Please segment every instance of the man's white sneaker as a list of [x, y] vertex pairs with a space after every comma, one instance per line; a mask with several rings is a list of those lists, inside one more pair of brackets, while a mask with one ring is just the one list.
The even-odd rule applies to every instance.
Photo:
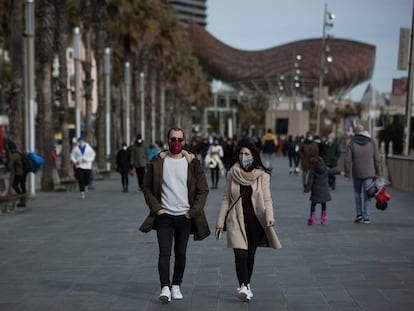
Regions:
[[169, 287], [168, 286], [164, 286], [161, 290], [161, 295], [160, 293], [159, 300], [163, 303], [167, 303], [171, 301], [171, 292]]
[[81, 199], [85, 199], [85, 192], [81, 192]]
[[183, 299], [183, 294], [181, 293], [180, 286], [178, 285], [173, 285], [171, 289], [171, 293], [172, 299], [177, 299], [175, 300], [182, 299]]
[[247, 284], [247, 288], [250, 298], [252, 298], [253, 297], [253, 293], [251, 289], [250, 284]]
[[250, 301], [250, 297], [251, 299], [249, 292], [247, 288], [243, 283], [240, 288], [237, 289], [238, 293], [238, 296], [241, 301], [246, 302]]

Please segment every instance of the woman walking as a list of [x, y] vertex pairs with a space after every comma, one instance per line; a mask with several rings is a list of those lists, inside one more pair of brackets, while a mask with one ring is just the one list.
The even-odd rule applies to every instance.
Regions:
[[253, 295], [250, 285], [254, 264], [256, 250], [258, 246], [264, 246], [279, 249], [281, 245], [274, 229], [274, 221], [273, 207], [270, 189], [270, 170], [264, 167], [261, 160], [259, 152], [255, 146], [248, 142], [243, 142], [238, 149], [238, 162], [233, 165], [228, 174], [227, 179], [227, 185], [218, 214], [215, 233], [216, 238], [220, 238], [225, 224], [227, 229], [227, 247], [233, 248], [235, 259], [236, 272], [239, 284], [237, 291], [239, 297], [242, 301], [247, 302], [251, 300]]

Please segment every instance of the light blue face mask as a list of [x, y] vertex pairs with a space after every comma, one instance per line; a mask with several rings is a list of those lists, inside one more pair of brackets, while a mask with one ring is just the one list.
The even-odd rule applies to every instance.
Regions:
[[309, 141], [312, 141], [314, 139], [312, 138], [314, 137], [311, 136], [307, 137], [308, 142]]
[[250, 166], [253, 162], [253, 157], [249, 156], [242, 154], [244, 155], [240, 155], [239, 158], [240, 165], [244, 168], [246, 168]]

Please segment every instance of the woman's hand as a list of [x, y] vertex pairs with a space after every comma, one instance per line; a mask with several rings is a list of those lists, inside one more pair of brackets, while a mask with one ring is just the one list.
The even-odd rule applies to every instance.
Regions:
[[217, 240], [223, 231], [223, 228], [216, 228], [215, 232], [215, 236]]
[[185, 215], [185, 216], [187, 219], [191, 219], [192, 218], [190, 214], [189, 213], [188, 211]]
[[275, 220], [273, 219], [267, 221], [267, 226], [269, 227], [273, 227], [275, 222]]

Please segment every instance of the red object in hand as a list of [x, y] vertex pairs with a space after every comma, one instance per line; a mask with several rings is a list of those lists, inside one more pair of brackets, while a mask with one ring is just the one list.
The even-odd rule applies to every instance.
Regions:
[[384, 191], [386, 191], [386, 187], [384, 185], [377, 193], [375, 196], [376, 200], [381, 202], [385, 201], [389, 201], [391, 198], [391, 196]]
[[391, 198], [391, 196], [390, 195], [386, 193], [386, 189], [385, 185], [375, 194], [376, 204], [376, 208], [384, 211], [388, 206], [388, 202]]

